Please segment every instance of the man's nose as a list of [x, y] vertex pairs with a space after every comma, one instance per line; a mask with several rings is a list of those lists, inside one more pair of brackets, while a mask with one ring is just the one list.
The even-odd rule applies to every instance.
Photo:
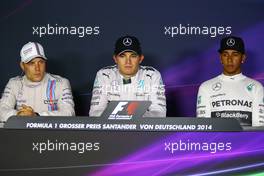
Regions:
[[130, 57], [126, 57], [126, 64], [131, 64], [131, 58]]
[[36, 62], [35, 69], [36, 71], [40, 71], [40, 65], [37, 63]]
[[234, 61], [233, 60], [233, 59], [232, 55], [228, 55], [227, 61], [230, 62]]

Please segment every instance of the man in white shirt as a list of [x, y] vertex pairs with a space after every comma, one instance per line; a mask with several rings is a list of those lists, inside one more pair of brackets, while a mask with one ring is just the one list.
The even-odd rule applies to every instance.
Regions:
[[109, 101], [130, 100], [147, 100], [152, 102], [152, 103], [147, 111], [143, 116], [146, 117], [166, 117], [166, 102], [165, 91], [162, 79], [160, 73], [155, 68], [146, 66], [142, 66], [140, 65], [144, 58], [141, 48], [140, 44], [137, 38], [133, 36], [123, 36], [116, 41], [114, 54], [113, 58], [116, 64], [116, 65], [106, 67], [98, 71], [94, 82], [94, 86], [89, 115], [92, 116], [100, 116], [104, 110], [107, 106]]
[[1, 98], [0, 103], [0, 121], [5, 122], [9, 117], [14, 115], [31, 117], [40, 115], [43, 116], [73, 116], [75, 115], [73, 98], [69, 81], [66, 79], [57, 75], [46, 73], [46, 66], [47, 58], [45, 55], [43, 47], [39, 43], [33, 42], [29, 42], [23, 46], [20, 53], [21, 57], [20, 67], [26, 75], [22, 76], [18, 76], [10, 79], [6, 86]]
[[241, 72], [241, 66], [245, 61], [246, 57], [244, 43], [242, 39], [238, 37], [232, 36], [221, 39], [220, 49], [218, 50], [220, 54], [220, 59], [223, 66], [223, 73], [220, 75], [201, 84], [199, 90], [197, 98], [197, 117], [228, 118], [237, 118], [243, 126], [264, 126], [264, 104], [263, 87], [261, 83], [245, 76]]

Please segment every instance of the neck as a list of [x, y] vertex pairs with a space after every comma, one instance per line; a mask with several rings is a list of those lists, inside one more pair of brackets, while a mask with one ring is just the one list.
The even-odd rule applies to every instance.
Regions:
[[241, 73], [241, 70], [238, 70], [238, 71], [231, 73], [229, 73], [225, 71], [223, 71], [223, 74], [227, 76], [233, 76]]
[[240, 74], [241, 74], [241, 72], [235, 73], [230, 74], [230, 73], [223, 72], [224, 75], [227, 76], [234, 76]]
[[135, 76], [137, 73], [137, 72], [134, 74], [128, 75], [122, 74], [120, 71], [120, 73], [123, 77], [125, 79], [130, 79], [130, 78]]

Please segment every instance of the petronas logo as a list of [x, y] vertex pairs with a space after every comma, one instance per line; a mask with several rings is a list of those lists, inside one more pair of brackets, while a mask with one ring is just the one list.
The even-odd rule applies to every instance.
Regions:
[[144, 80], [140, 80], [138, 83], [138, 88], [139, 88], [143, 89], [144, 87]]
[[201, 104], [201, 96], [199, 96], [197, 102], [199, 104]]
[[98, 84], [98, 78], [96, 78], [94, 82], [94, 86], [97, 86]]
[[254, 84], [252, 84], [254, 83], [250, 84], [247, 86], [247, 89], [250, 93], [252, 91]]

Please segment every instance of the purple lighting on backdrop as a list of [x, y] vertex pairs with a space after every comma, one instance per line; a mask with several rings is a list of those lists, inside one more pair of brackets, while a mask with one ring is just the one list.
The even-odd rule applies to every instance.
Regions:
[[[196, 114], [196, 98], [199, 86], [201, 83], [218, 75], [221, 74], [222, 69], [217, 51], [219, 47], [220, 39], [215, 39], [215, 44], [210, 48], [206, 51], [195, 56], [189, 56], [186, 58], [177, 59], [181, 61], [162, 72], [164, 82], [166, 86], [166, 90], [168, 109], [168, 116], [175, 116], [194, 117]], [[263, 48], [264, 34], [263, 36], [264, 26], [264, 22], [263, 22], [244, 30], [239, 34], [233, 34], [241, 37], [244, 39], [246, 47], [247, 57], [246, 63], [243, 66], [243, 74], [259, 81], [263, 84], [264, 82], [264, 64], [263, 60], [264, 56]]]
[[[97, 176], [106, 175], [137, 175], [168, 175], [173, 173], [176, 174], [199, 174], [212, 172], [218, 170], [218, 172], [231, 173], [234, 171], [242, 171], [251, 167], [259, 168], [263, 168], [263, 164], [259, 165], [255, 164], [263, 161], [264, 153], [264, 134], [260, 132], [246, 132], [240, 133], [238, 138], [236, 133], [228, 132], [209, 133], [197, 132], [191, 132], [189, 133], [176, 133], [158, 141], [157, 142], [146, 147], [131, 155], [119, 160], [119, 161], [111, 163], [111, 166], [102, 167], [101, 170], [89, 175]], [[231, 143], [231, 150], [216, 151], [214, 154], [214, 150], [203, 151], [193, 150], [179, 150], [173, 152], [165, 149], [166, 144], [170, 143], [174, 144], [180, 141], [187, 143], [207, 143], [211, 145], [214, 143], [225, 143], [223, 144]], [[239, 166], [245, 166], [240, 168]]]
[[[215, 45], [210, 48], [206, 51], [196, 56], [191, 56], [187, 58], [179, 58], [183, 62], [166, 69], [163, 73], [163, 78], [165, 83], [168, 87], [173, 86], [177, 86], [182, 87], [182, 85], [195, 84], [199, 84], [208, 79], [212, 78], [217, 75], [221, 73], [221, 65], [218, 58], [219, 58], [217, 51], [219, 47], [219, 42], [216, 38]], [[263, 36], [264, 26], [264, 22], [259, 24], [246, 30], [237, 35], [244, 39], [246, 47], [247, 55], [247, 61], [244, 66], [245, 70], [245, 74], [255, 78], [263, 79], [264, 71], [263, 73], [264, 64], [263, 60], [264, 56], [263, 48], [264, 34]]]

